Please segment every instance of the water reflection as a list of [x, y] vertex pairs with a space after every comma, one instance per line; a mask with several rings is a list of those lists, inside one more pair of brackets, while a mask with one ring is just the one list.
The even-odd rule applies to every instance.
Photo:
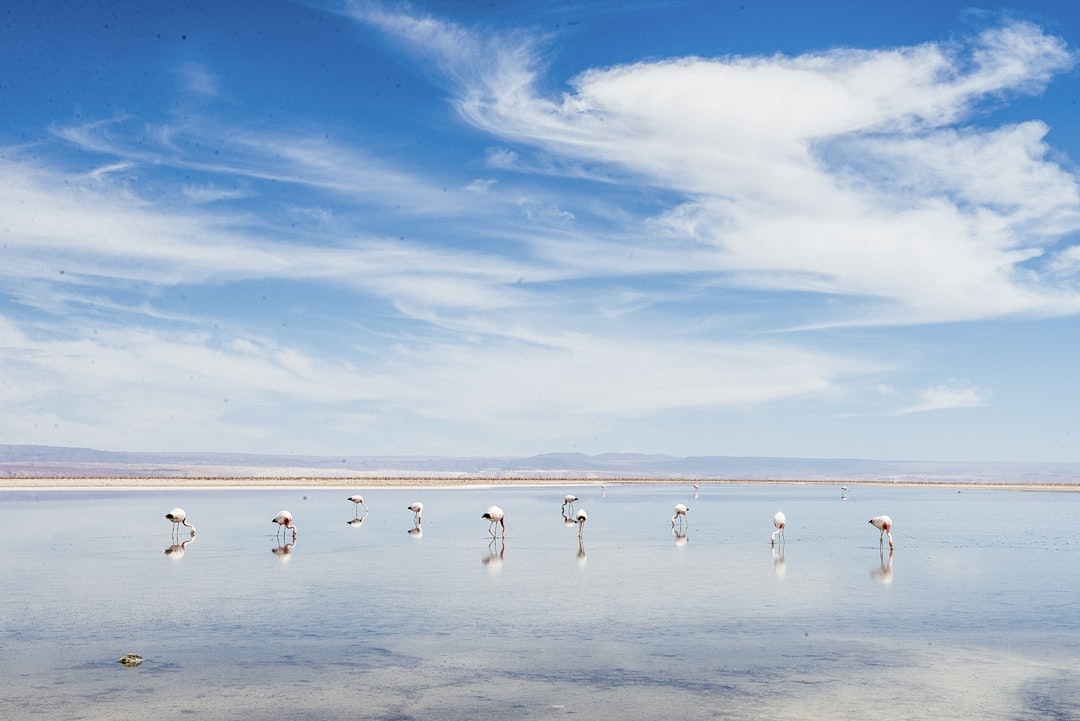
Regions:
[[355, 517], [347, 521], [347, 525], [355, 527], [361, 526], [369, 514], [366, 510], [362, 517]]
[[281, 561], [283, 562], [291, 560], [292, 551], [296, 543], [295, 537], [291, 542], [283, 543], [279, 546], [271, 549], [273, 554]]
[[786, 573], [785, 556], [784, 557], [785, 546], [784, 542], [779, 544], [774, 544], [771, 548], [771, 552], [775, 574], [778, 579], [783, 579]]
[[688, 529], [684, 527], [680, 528], [676, 528], [673, 524], [672, 533], [676, 547], [681, 547], [686, 545], [688, 541]]
[[505, 549], [505, 537], [501, 541], [493, 537], [488, 546], [488, 555], [482, 559], [482, 563], [485, 564], [490, 572], [501, 572], [504, 559]]
[[407, 533], [414, 538], [419, 539], [423, 537], [423, 532], [422, 525], [417, 521], [413, 528], [408, 529]]
[[[589, 514], [590, 546], [555, 524], [552, 509], [560, 494], [549, 486], [491, 489], [372, 489], [363, 493], [379, 511], [363, 520], [365, 532], [341, 529], [341, 489], [182, 490], [204, 533], [191, 560], [160, 562], [161, 509], [178, 499], [174, 491], [1, 493], [9, 529], [0, 557], [7, 593], [0, 597], [0, 647], [19, 664], [0, 678], [0, 718], [33, 721], [58, 718], [130, 719], [184, 697], [202, 718], [270, 718], [288, 701], [293, 717], [351, 721], [370, 696], [367, 717], [473, 719], [550, 718], [552, 705], [574, 698], [563, 712], [597, 721], [663, 717], [677, 708], [684, 721], [702, 721], [716, 714], [715, 699], [732, 718], [829, 720], [860, 717], [868, 700], [891, 707], [894, 718], [955, 718], [962, 707], [985, 719], [1075, 718], [1080, 661], [1073, 584], [1080, 568], [1080, 537], [1054, 519], [1077, 499], [1070, 494], [860, 486], [859, 497], [837, 504], [839, 483], [799, 486], [731, 485], [695, 500], [695, 548], [681, 547], [686, 527], [663, 534], [658, 515], [674, 505], [671, 485], [621, 484]], [[918, 545], [896, 585], [894, 556], [882, 545], [874, 565], [866, 513], [895, 512]], [[277, 542], [265, 533], [265, 510], [296, 505], [304, 492], [305, 554], [294, 568], [295, 544]], [[504, 540], [482, 536], [475, 512], [494, 500], [514, 513], [518, 560], [506, 568]], [[782, 534], [766, 556], [760, 536], [778, 506], [797, 520], [796, 567], [788, 579]], [[413, 517], [399, 513], [420, 492], [437, 512], [435, 537], [414, 542], [399, 537]], [[147, 657], [137, 686], [116, 680], [116, 658], [131, 649]], [[689, 618], [712, 633], [672, 634], [665, 618]], [[550, 620], [574, 616], [577, 651], [562, 647], [565, 631]], [[184, 600], [161, 613], [161, 588], [184, 587]], [[881, 683], [880, 634], [890, 637], [889, 682]], [[475, 612], [480, 596], [497, 599], [497, 614]], [[364, 549], [366, 573], [356, 573], [358, 546]], [[82, 518], [66, 512], [78, 503], [87, 510]], [[268, 537], [276, 559], [265, 559]]]
[[699, 490], [700, 492], [699, 484], [693, 484], [693, 498], [698, 500], [699, 496]]
[[893, 550], [891, 547], [886, 558], [883, 549], [879, 549], [879, 557], [880, 563], [879, 567], [872, 570], [870, 575], [877, 581], [886, 584], [892, 583], [893, 577]]
[[165, 554], [174, 559], [179, 559], [183, 557], [186, 550], [186, 546], [193, 542], [195, 540], [193, 536], [192, 538], [174, 544], [164, 550]]

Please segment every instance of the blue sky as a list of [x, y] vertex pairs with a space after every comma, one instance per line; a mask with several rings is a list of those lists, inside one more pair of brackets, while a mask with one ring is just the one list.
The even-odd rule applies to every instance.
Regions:
[[966, 460], [1080, 461], [1080, 237], [1079, 8], [1070, 3], [838, 2], [755, 1], [554, 3], [542, 10], [527, 2], [372, 2], [86, 3], [15, 0], [0, 13], [0, 441], [116, 449], [342, 454], [524, 455], [558, 451]]

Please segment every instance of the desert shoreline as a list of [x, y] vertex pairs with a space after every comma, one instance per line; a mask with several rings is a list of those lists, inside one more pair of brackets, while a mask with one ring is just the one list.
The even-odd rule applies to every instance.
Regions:
[[278, 476], [204, 476], [90, 477], [56, 476], [0, 478], [0, 490], [18, 491], [75, 490], [258, 489], [291, 488], [309, 489], [400, 488], [480, 488], [504, 486], [563, 486], [674, 485], [723, 486], [744, 485], [812, 485], [856, 487], [860, 486], [1051, 492], [1080, 492], [1080, 482], [1030, 483], [987, 481], [850, 479], [721, 479], [626, 477], [579, 477], [517, 476], [499, 477], [453, 476], [373, 476], [331, 477], [282, 475]]

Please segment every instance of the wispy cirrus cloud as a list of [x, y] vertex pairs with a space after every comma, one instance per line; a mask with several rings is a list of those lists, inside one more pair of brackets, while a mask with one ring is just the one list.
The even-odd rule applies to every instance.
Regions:
[[[1071, 254], [1068, 236], [1080, 228], [1080, 186], [1072, 173], [1056, 162], [1044, 138], [1048, 128], [1037, 120], [991, 127], [973, 123], [980, 103], [1010, 95], [1038, 93], [1056, 75], [1074, 66], [1075, 57], [1062, 40], [1029, 23], [1007, 20], [964, 41], [872, 50], [841, 49], [796, 56], [661, 59], [587, 71], [571, 81], [572, 90], [559, 96], [540, 94], [541, 42], [521, 43], [518, 37], [487, 37], [433, 18], [397, 15], [362, 4], [355, 15], [433, 57], [450, 79], [461, 116], [493, 135], [574, 163], [585, 162], [619, 172], [624, 185], [644, 184], [682, 194], [682, 200], [647, 221], [671, 238], [700, 245], [705, 269], [723, 274], [723, 282], [738, 287], [799, 291], [869, 299], [824, 322], [870, 324], [922, 323], [1028, 314], [1060, 315], [1080, 312], [1077, 278], [1043, 272]], [[524, 168], [515, 150], [500, 149], [488, 155], [496, 166]]]

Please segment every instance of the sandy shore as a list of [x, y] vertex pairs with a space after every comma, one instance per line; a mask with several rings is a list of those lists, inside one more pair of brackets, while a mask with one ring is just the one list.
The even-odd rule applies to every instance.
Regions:
[[338, 477], [298, 476], [194, 476], [190, 477], [24, 477], [0, 478], [0, 490], [86, 489], [237, 488], [390, 488], [524, 486], [562, 486], [639, 484], [702, 485], [779, 485], [882, 486], [1027, 491], [1080, 492], [1080, 483], [1021, 483], [933, 480], [739, 479], [638, 478], [536, 477], [420, 476]]

